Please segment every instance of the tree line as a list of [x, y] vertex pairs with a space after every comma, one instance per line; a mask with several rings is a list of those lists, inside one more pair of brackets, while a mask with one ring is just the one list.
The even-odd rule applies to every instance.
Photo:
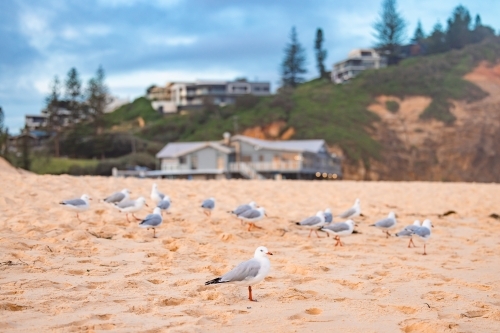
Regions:
[[[487, 38], [495, 36], [495, 32], [493, 28], [483, 25], [479, 14], [475, 15], [474, 23], [468, 10], [464, 6], [460, 5], [453, 10], [445, 28], [438, 22], [434, 26], [429, 34], [425, 33], [420, 20], [409, 43], [418, 45], [421, 49], [419, 55], [428, 55], [445, 52], [455, 49], [460, 49], [467, 45], [480, 42]], [[375, 41], [374, 48], [387, 57], [388, 65], [395, 65], [407, 56], [402, 48], [407, 40], [406, 34], [407, 22], [397, 8], [397, 0], [383, 0], [379, 16], [373, 25]], [[306, 67], [306, 51], [298, 39], [296, 28], [292, 27], [290, 35], [290, 40], [285, 47], [283, 60], [280, 67], [282, 88], [294, 88], [305, 81]], [[324, 63], [328, 54], [324, 47], [324, 34], [322, 28], [317, 28], [314, 44], [314, 49], [318, 78], [329, 79], [329, 74], [326, 70]]]
[[[45, 99], [45, 112], [47, 115], [47, 131], [53, 135], [54, 149], [54, 155], [58, 158], [60, 153], [59, 144], [60, 136], [63, 130], [84, 120], [92, 121], [95, 125], [95, 134], [101, 134], [104, 126], [103, 117], [109, 96], [109, 90], [105, 82], [105, 73], [103, 67], [99, 66], [94, 77], [89, 80], [86, 87], [82, 87], [82, 81], [76, 68], [71, 68], [68, 72], [63, 86], [57, 75], [55, 76], [50, 85], [50, 92]], [[69, 111], [69, 114], [61, 111], [65, 109]]]

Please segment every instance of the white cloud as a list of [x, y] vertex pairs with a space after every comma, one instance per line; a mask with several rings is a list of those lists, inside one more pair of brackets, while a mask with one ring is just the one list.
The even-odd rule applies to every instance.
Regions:
[[[145, 1], [141, 0], [98, 0], [98, 1], [101, 6], [114, 7], [132, 6], [138, 3], [143, 2]], [[158, 7], [162, 7], [166, 8], [174, 6], [181, 2], [181, 0], [150, 0], [152, 1], [147, 1]]]
[[197, 42], [198, 38], [194, 36], [178, 36], [172, 37], [152, 36], [148, 35], [146, 36], [145, 36], [144, 40], [147, 44], [159, 46], [161, 45], [170, 46], [178, 46], [191, 45]]

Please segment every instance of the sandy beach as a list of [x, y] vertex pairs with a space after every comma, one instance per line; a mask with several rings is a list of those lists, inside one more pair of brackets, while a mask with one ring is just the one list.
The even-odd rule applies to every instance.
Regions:
[[[369, 332], [500, 332], [500, 220], [488, 217], [492, 213], [500, 214], [500, 184], [401, 182], [205, 181], [182, 181], [93, 177], [39, 176], [19, 172], [2, 163], [0, 172], [0, 332], [92, 332], [109, 331], [132, 332], [310, 332], [314, 331]], [[151, 231], [140, 229], [137, 222], [127, 222], [125, 215], [99, 201], [109, 194], [127, 187], [132, 192], [132, 198], [146, 196], [149, 207], [136, 214], [141, 218], [152, 211], [153, 203], [149, 196], [153, 182], [173, 199], [171, 213], [157, 231], [158, 238], [154, 239]], [[320, 240], [292, 223], [328, 207], [336, 214], [350, 207], [360, 197], [363, 216], [357, 219], [359, 233], [343, 239], [345, 247], [334, 247], [335, 241], [322, 233]], [[251, 258], [255, 249], [264, 244], [272, 253], [270, 275], [253, 289], [256, 302], [247, 301], [247, 288], [233, 285], [203, 285], [206, 281], [221, 275], [240, 262]], [[417, 248], [407, 249], [407, 239], [386, 238], [380, 230], [368, 226], [392, 210], [397, 213], [398, 230], [418, 219], [430, 218], [434, 225], [432, 237], [427, 246], [428, 256], [423, 256], [423, 242], [416, 239]], [[249, 232], [226, 212], [238, 205], [253, 200], [265, 207], [268, 217], [256, 224], [264, 229]], [[81, 196], [84, 192], [93, 198], [90, 210], [79, 215], [84, 222], [79, 222], [74, 214], [58, 204], [61, 200]], [[216, 208], [211, 218], [205, 216], [199, 206], [202, 200], [212, 196], [216, 198]], [[445, 212], [451, 210], [457, 213], [440, 217]]]

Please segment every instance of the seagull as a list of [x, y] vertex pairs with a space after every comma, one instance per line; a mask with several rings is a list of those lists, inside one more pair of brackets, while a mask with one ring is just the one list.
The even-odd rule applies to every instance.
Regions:
[[389, 230], [395, 227], [397, 222], [396, 218], [395, 217], [395, 213], [391, 211], [388, 215], [388, 217], [384, 219], [378, 221], [370, 226], [374, 226], [380, 229], [384, 230], [387, 236], [386, 237], [387, 239], [390, 235]]
[[270, 268], [270, 262], [266, 255], [272, 255], [265, 246], [259, 246], [255, 251], [254, 258], [241, 263], [232, 270], [222, 276], [206, 282], [205, 285], [224, 283], [232, 283], [240, 285], [247, 285], [248, 287], [250, 301], [255, 301], [252, 296], [252, 290], [251, 286], [260, 282], [268, 275]]
[[426, 255], [426, 244], [427, 240], [431, 237], [431, 229], [433, 225], [429, 219], [425, 219], [422, 224], [422, 226], [418, 228], [413, 231], [413, 234], [419, 237], [424, 240], [424, 251], [423, 255]]
[[164, 196], [162, 200], [158, 202], [157, 207], [161, 209], [161, 211], [164, 211], [168, 213], [169, 210], [171, 206], [171, 201], [170, 197], [166, 196]]
[[318, 238], [322, 238], [318, 235], [317, 230], [318, 228], [323, 226], [325, 223], [325, 216], [323, 211], [318, 211], [316, 215], [314, 216], [309, 217], [305, 219], [300, 222], [296, 222], [297, 225], [311, 229], [309, 234], [308, 237], [310, 237], [313, 230], [314, 230]]
[[151, 194], [151, 199], [157, 203], [161, 201], [165, 196], [164, 194], [158, 191], [157, 184], [153, 182]]
[[345, 219], [351, 219], [360, 215], [361, 214], [360, 201], [359, 199], [356, 199], [355, 203], [351, 208], [336, 216]]
[[116, 203], [120, 202], [129, 198], [129, 194], [132, 193], [127, 189], [123, 189], [122, 191], [113, 193], [111, 195], [104, 199], [104, 202], [109, 203]]
[[60, 204], [63, 205], [69, 209], [76, 211], [77, 211], [76, 215], [79, 221], [83, 222], [82, 221], [79, 217], [78, 211], [79, 212], [80, 212], [88, 210], [90, 206], [88, 201], [92, 199], [86, 194], [83, 194], [80, 198], [61, 201]]
[[265, 216], [267, 216], [263, 207], [259, 207], [258, 209], [252, 209], [244, 211], [242, 214], [238, 215], [239, 220], [240, 219], [248, 222], [248, 229], [246, 230], [250, 231], [252, 227], [255, 227], [260, 229], [262, 228], [257, 226], [253, 223], [260, 220]]
[[140, 197], [135, 200], [125, 200], [119, 203], [115, 203], [115, 207], [121, 211], [126, 213], [127, 221], [130, 222], [128, 215], [130, 213], [132, 213], [132, 216], [137, 220], [141, 220], [133, 214], [141, 209], [142, 209], [143, 205], [144, 205], [148, 206], [144, 197]]
[[331, 212], [331, 210], [332, 209], [329, 208], [325, 209], [324, 213], [325, 219], [325, 225], [328, 224], [332, 223], [333, 221], [333, 216]]
[[256, 203], [252, 201], [253, 202], [251, 202], [247, 204], [243, 204], [239, 206], [235, 209], [233, 209], [235, 210], [228, 212], [237, 216], [248, 210], [253, 209], [256, 207]]
[[146, 228], [149, 230], [150, 227], [154, 230], [154, 234], [153, 238], [156, 238], [155, 232], [155, 228], [161, 225], [163, 221], [161, 209], [158, 207], [156, 207], [153, 212], [152, 214], [148, 214], [139, 224], [139, 227]]
[[355, 224], [353, 220], [348, 220], [344, 222], [333, 223], [327, 226], [323, 227], [319, 230], [327, 232], [327, 234], [330, 234], [335, 235], [336, 242], [335, 246], [339, 246], [337, 245], [343, 246], [343, 244], [340, 239], [340, 236], [344, 236], [351, 235], [354, 229]]
[[207, 216], [211, 216], [211, 213], [215, 206], [215, 199], [212, 197], [203, 201], [201, 207], [202, 207], [204, 212]]
[[408, 248], [411, 248], [410, 244], [411, 245], [412, 243], [415, 248], [415, 245], [412, 239], [413, 231], [420, 227], [421, 225], [419, 220], [415, 220], [413, 224], [406, 227], [401, 231], [395, 234], [398, 237], [410, 238], [409, 245], [408, 243]]

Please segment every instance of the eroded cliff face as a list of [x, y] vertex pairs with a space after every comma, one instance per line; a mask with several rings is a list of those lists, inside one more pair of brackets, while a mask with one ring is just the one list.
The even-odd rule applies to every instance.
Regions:
[[[427, 97], [409, 97], [402, 100], [389, 96], [380, 96], [375, 103], [368, 108], [382, 119], [375, 123], [371, 132], [374, 138], [383, 145], [382, 161], [370, 161], [370, 167], [368, 171], [361, 165], [345, 165], [344, 170], [344, 177], [350, 179], [460, 181], [500, 182], [500, 65], [492, 67], [484, 63], [464, 77], [489, 93], [489, 96], [478, 102], [469, 103], [452, 101], [454, 106], [451, 111], [457, 119], [451, 126], [436, 120], [423, 120], [418, 117], [430, 103], [431, 99]], [[397, 101], [400, 106], [398, 111], [393, 113], [386, 109], [387, 100]]]

